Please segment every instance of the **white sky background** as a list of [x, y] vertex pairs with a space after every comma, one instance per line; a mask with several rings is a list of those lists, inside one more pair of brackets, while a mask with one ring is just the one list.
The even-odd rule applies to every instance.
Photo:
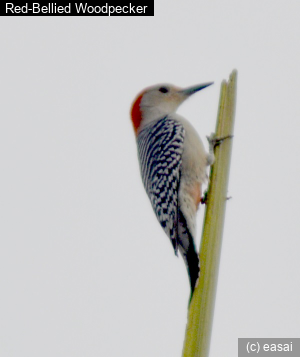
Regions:
[[[238, 71], [238, 97], [229, 194], [233, 199], [228, 201], [210, 356], [237, 356], [237, 337], [300, 337], [300, 289], [299, 285], [300, 213], [300, 105], [299, 101], [300, 59], [300, 1], [171, 1], [155, 1], [155, 17], [53, 17], [1, 18], [1, 102], [0, 149], [1, 175], [0, 278], [1, 294], [0, 317], [0, 355], [4, 357], [66, 357], [99, 356], [116, 357], [181, 356], [186, 323], [189, 283], [182, 258], [175, 258], [171, 244], [156, 220], [140, 179], [135, 140], [129, 117], [130, 105], [136, 94], [145, 87], [160, 82], [168, 82], [182, 87], [214, 80], [215, 85], [196, 94], [180, 108], [179, 112], [190, 120], [203, 139], [214, 130], [221, 82], [235, 67]], [[197, 246], [199, 246], [202, 218], [200, 213]]]

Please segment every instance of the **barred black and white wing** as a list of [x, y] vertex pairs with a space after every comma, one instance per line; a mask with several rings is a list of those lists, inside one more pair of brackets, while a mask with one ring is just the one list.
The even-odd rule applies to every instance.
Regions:
[[139, 134], [137, 140], [141, 174], [144, 185], [153, 207], [155, 213], [162, 227], [171, 240], [176, 254], [178, 247], [178, 194], [180, 178], [180, 172], [184, 142], [185, 131], [182, 124], [166, 117], [158, 121], [145, 127]]

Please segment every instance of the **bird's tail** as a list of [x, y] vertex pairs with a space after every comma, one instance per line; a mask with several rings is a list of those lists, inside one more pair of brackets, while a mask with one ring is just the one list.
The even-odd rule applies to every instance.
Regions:
[[183, 258], [186, 265], [187, 270], [189, 277], [191, 289], [191, 299], [198, 280], [200, 271], [199, 262], [199, 257], [195, 247], [194, 241], [192, 236], [187, 226], [187, 223], [182, 213], [183, 212], [179, 212], [178, 227], [178, 242], [179, 250]]

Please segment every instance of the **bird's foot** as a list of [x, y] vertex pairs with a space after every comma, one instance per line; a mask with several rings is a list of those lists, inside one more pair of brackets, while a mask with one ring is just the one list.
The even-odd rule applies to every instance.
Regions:
[[206, 190], [203, 195], [203, 197], [201, 197], [200, 203], [202, 204], [206, 204], [207, 202], [208, 194], [208, 190]]
[[232, 138], [233, 138], [233, 135], [229, 135], [222, 137], [217, 138], [215, 134], [216, 133], [211, 133], [211, 135], [206, 137], [208, 141], [209, 145], [209, 152], [212, 153], [214, 152], [214, 148], [222, 143], [225, 139]]

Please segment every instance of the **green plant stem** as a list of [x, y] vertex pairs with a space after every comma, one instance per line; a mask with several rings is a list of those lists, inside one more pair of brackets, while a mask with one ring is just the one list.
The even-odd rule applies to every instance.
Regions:
[[[232, 138], [228, 138], [215, 148], [215, 162], [211, 168], [209, 189], [207, 199], [200, 251], [200, 277], [189, 308], [184, 347], [183, 350], [183, 357], [208, 357], [210, 344], [213, 317], [219, 266], [226, 205], [232, 143]], [[229, 135], [233, 135], [236, 95], [237, 71], [233, 71], [228, 82], [222, 81], [218, 117], [216, 127], [216, 137], [221, 138]]]

